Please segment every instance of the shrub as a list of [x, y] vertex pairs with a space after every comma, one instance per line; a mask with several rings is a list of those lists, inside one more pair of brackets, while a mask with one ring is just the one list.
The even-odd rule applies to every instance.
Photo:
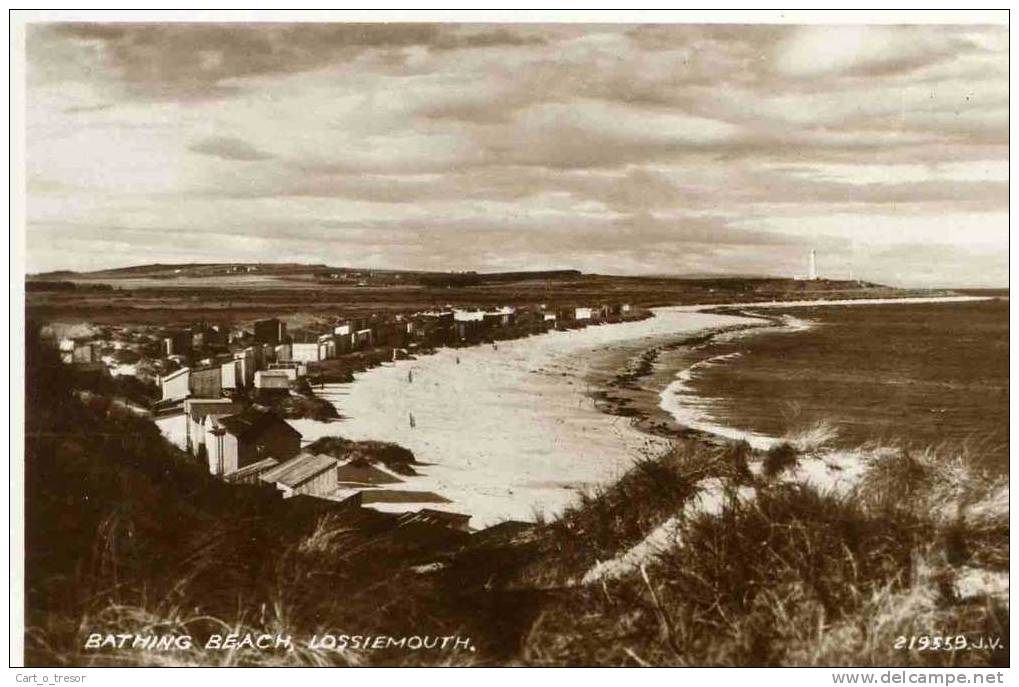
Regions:
[[796, 449], [791, 445], [787, 443], [781, 443], [774, 446], [767, 451], [763, 463], [763, 470], [766, 477], [773, 478], [789, 468], [794, 467], [797, 463], [798, 455]]
[[121, 348], [113, 353], [114, 360], [119, 364], [134, 364], [140, 361], [141, 357], [140, 354], [133, 350], [126, 348]]
[[751, 446], [746, 440], [734, 442], [729, 445], [727, 451], [727, 456], [731, 469], [731, 480], [737, 484], [749, 484], [752, 480], [752, 474], [749, 468], [748, 458], [753, 452]]
[[412, 476], [417, 474], [412, 467], [417, 462], [412, 451], [393, 443], [377, 441], [351, 441], [339, 436], [327, 436], [319, 439], [309, 445], [306, 449], [311, 452], [324, 454], [345, 460], [362, 461], [371, 464], [381, 463], [398, 474]]

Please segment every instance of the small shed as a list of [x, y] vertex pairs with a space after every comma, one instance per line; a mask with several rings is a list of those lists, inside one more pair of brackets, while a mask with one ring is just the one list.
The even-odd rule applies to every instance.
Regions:
[[184, 367], [159, 378], [159, 382], [162, 392], [162, 401], [172, 400], [174, 401], [186, 399], [190, 393], [190, 386], [189, 382], [190, 374], [190, 368]]
[[260, 370], [255, 372], [254, 385], [256, 389], [289, 389], [291, 384], [292, 372], [286, 369], [271, 369], [269, 370]]
[[243, 386], [242, 361], [234, 360], [220, 364], [221, 378], [221, 389], [232, 390]]
[[301, 453], [293, 458], [261, 474], [260, 479], [276, 486], [286, 498], [299, 494], [318, 496], [325, 495], [337, 489], [337, 458], [322, 454]]
[[252, 406], [242, 412], [222, 417], [207, 416], [205, 423], [206, 443], [210, 472], [217, 475], [224, 475], [269, 457], [284, 460], [300, 453], [301, 434], [274, 412], [258, 406]]
[[202, 398], [215, 398], [221, 396], [222, 386], [222, 373], [221, 366], [215, 365], [201, 368], [192, 368], [188, 380], [188, 388], [191, 396]]
[[442, 526], [447, 528], [465, 532], [472, 531], [469, 525], [470, 515], [427, 508], [423, 508], [414, 513], [405, 513], [398, 518], [398, 524], [405, 525], [412, 523], [423, 523]]
[[314, 343], [293, 343], [291, 346], [291, 360], [297, 362], [316, 362], [320, 360], [320, 348], [318, 342]]
[[262, 474], [278, 465], [279, 461], [271, 457], [262, 460], [232, 472], [224, 476], [224, 481], [234, 484], [257, 484], [261, 482], [260, 477]]
[[220, 417], [232, 415], [242, 411], [244, 406], [229, 399], [223, 398], [210, 399], [190, 398], [184, 401], [183, 409], [185, 414], [186, 440], [186, 446], [193, 454], [198, 455], [200, 446], [204, 446], [206, 441], [205, 422], [207, 417]]

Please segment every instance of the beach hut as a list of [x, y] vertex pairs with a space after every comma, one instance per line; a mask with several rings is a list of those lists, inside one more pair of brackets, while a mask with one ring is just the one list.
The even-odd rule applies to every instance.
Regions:
[[338, 459], [322, 454], [301, 453], [287, 461], [262, 473], [258, 479], [274, 485], [283, 493], [284, 499], [299, 494], [315, 496], [323, 496], [336, 490], [338, 485], [336, 468]]
[[286, 460], [299, 453], [301, 434], [275, 413], [259, 406], [253, 406], [239, 413], [221, 417], [207, 416], [205, 422], [205, 440], [210, 472], [221, 476], [235, 471], [269, 457]]

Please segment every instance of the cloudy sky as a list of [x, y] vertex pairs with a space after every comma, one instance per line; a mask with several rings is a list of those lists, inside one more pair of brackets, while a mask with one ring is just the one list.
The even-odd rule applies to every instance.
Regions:
[[807, 251], [816, 247], [821, 274], [907, 285], [1004, 285], [1008, 276], [1008, 35], [1006, 26], [824, 26], [481, 24], [64, 24], [30, 24], [27, 33], [27, 270], [93, 269], [151, 262], [290, 261], [412, 269], [507, 269], [572, 268], [611, 274], [767, 273], [790, 276], [805, 273]]

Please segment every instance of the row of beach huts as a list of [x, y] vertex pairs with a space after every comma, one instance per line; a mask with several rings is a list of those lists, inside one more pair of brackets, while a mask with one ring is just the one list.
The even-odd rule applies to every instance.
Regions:
[[[252, 333], [244, 332], [233, 341], [251, 340], [247, 345], [233, 345], [230, 350], [200, 360], [198, 365], [185, 366], [159, 378], [163, 403], [178, 403], [188, 397], [211, 398], [240, 389], [288, 389], [314, 365], [352, 353], [374, 349], [390, 349], [393, 355], [412, 352], [418, 348], [475, 344], [508, 332], [520, 335], [543, 333], [551, 329], [578, 327], [596, 323], [619, 321], [632, 316], [633, 309], [627, 304], [549, 309], [504, 307], [492, 310], [431, 310], [410, 315], [376, 316], [341, 319], [334, 324], [331, 331], [318, 333], [304, 332], [289, 336], [285, 322], [272, 318], [255, 322]], [[167, 333], [163, 341], [165, 355], [185, 362], [198, 345], [209, 343], [207, 331], [183, 330]]]
[[[277, 412], [259, 403], [268, 394], [288, 394], [311, 371], [330, 360], [367, 351], [387, 350], [394, 357], [441, 346], [459, 346], [642, 317], [627, 304], [561, 308], [535, 306], [521, 308], [505, 307], [482, 310], [447, 308], [415, 313], [337, 319], [328, 331], [288, 332], [286, 323], [278, 318], [259, 320], [247, 331], [206, 324], [164, 331], [159, 341], [162, 365], [179, 366], [155, 377], [161, 397], [152, 407], [153, 416], [184, 424], [180, 446], [208, 466], [210, 473], [234, 484], [272, 483], [286, 497], [302, 495], [333, 499], [361, 499], [363, 494], [378, 493], [379, 484], [403, 481], [380, 466], [369, 466], [302, 450], [301, 434]], [[76, 365], [97, 363], [98, 343], [60, 341], [60, 349], [65, 361]], [[424, 516], [465, 530], [468, 516], [424, 509]]]

